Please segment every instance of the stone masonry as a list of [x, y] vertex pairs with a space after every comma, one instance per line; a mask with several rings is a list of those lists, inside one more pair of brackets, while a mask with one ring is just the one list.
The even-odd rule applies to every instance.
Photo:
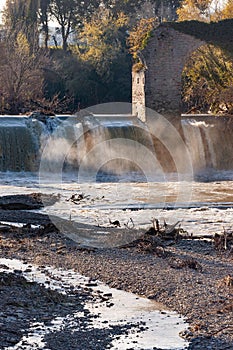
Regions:
[[172, 23], [163, 23], [154, 30], [145, 49], [140, 53], [145, 64], [145, 70], [132, 73], [132, 112], [145, 122], [145, 106], [162, 113], [171, 112], [176, 113], [181, 111], [182, 78], [182, 72], [187, 61], [193, 52], [203, 45], [210, 43], [219, 43], [224, 41], [231, 45], [231, 34], [233, 21], [229, 20], [211, 24], [205, 24], [195, 21]]
[[[153, 36], [150, 40], [147, 46], [143, 52], [143, 56], [146, 63], [146, 70], [139, 72], [133, 72], [133, 91], [132, 96], [133, 114], [137, 114], [140, 119], [145, 120], [143, 102], [148, 107], [159, 112], [175, 111], [174, 112], [180, 111], [181, 105], [181, 95], [182, 85], [181, 78], [183, 70], [188, 57], [197, 49], [206, 43], [194, 37], [177, 31], [170, 27], [161, 25], [154, 31]], [[142, 117], [140, 117], [139, 111], [142, 111]]]

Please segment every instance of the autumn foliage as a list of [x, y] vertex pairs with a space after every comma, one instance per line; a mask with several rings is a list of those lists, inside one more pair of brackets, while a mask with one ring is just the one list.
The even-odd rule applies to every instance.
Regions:
[[[217, 113], [222, 113], [233, 114], [233, 59], [231, 55], [219, 47], [211, 45], [207, 45], [202, 47], [192, 54], [184, 69], [182, 78], [183, 80], [183, 95], [184, 109], [186, 112], [193, 111]], [[233, 18], [233, 1], [229, 0], [223, 7], [221, 2], [209, 0], [184, 0], [177, 12], [179, 17], [179, 21], [188, 20], [197, 20], [207, 22]]]

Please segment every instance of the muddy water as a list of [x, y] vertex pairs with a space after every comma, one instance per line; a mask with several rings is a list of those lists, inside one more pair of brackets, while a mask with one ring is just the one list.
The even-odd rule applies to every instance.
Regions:
[[[232, 227], [233, 207], [233, 187], [232, 174], [228, 171], [209, 175], [205, 174], [194, 182], [178, 182], [175, 176], [171, 175], [168, 181], [157, 181], [148, 183], [142, 182], [130, 182], [128, 177], [120, 182], [86, 183], [78, 183], [75, 175], [63, 177], [62, 182], [55, 183], [48, 178], [44, 183], [40, 183], [37, 175], [30, 173], [0, 173], [1, 184], [0, 189], [2, 195], [37, 192], [61, 194], [60, 201], [50, 207], [44, 208], [42, 212], [68, 219], [75, 221], [102, 226], [110, 226], [109, 220], [119, 220], [122, 227], [148, 228], [151, 224], [151, 219], [155, 218], [170, 223], [181, 221], [182, 227], [190, 233], [199, 234], [212, 234]], [[138, 298], [137, 296], [114, 290], [109, 291], [107, 287], [99, 284], [97, 288], [103, 288], [104, 292], [113, 293], [114, 305], [110, 318], [108, 313], [109, 309], [104, 309], [100, 306], [97, 310], [94, 305], [87, 305], [88, 309], [94, 313], [101, 310], [101, 315], [91, 327], [98, 327], [106, 321], [116, 323], [123, 319], [125, 323], [138, 321], [146, 322], [148, 330], [144, 332], [135, 341], [135, 334], [113, 340], [113, 349], [126, 349], [126, 343], [135, 349], [151, 349], [155, 346], [164, 349], [185, 349], [185, 343], [179, 338], [178, 333], [186, 326], [177, 314], [165, 311], [165, 314], [160, 312], [162, 307], [154, 304], [150, 301]], [[33, 349], [35, 344], [39, 344], [41, 349], [45, 348], [43, 337], [53, 331], [61, 330], [65, 319], [54, 319], [53, 327], [49, 328], [45, 325], [40, 325], [41, 333], [37, 333], [35, 325], [28, 330], [27, 340], [30, 344], [25, 349]], [[64, 271], [52, 270], [53, 274], [59, 276], [61, 283], [85, 283], [85, 278], [71, 275]], [[34, 266], [32, 274], [26, 277], [43, 282], [46, 277]], [[74, 203], [69, 200], [73, 194], [83, 194], [83, 199]], [[8, 350], [19, 350], [21, 345], [18, 345]], [[16, 262], [7, 261], [9, 267]], [[182, 201], [178, 200], [182, 191]], [[101, 234], [101, 228], [97, 231]], [[134, 342], [138, 342], [137, 348]]]
[[[185, 230], [191, 233], [211, 234], [215, 232], [221, 232], [225, 228], [231, 227], [233, 214], [233, 188], [232, 173], [222, 172], [213, 176], [211, 181], [206, 181], [207, 177], [191, 182], [178, 182], [171, 178], [168, 182], [153, 182], [149, 183], [131, 182], [77, 183], [75, 176], [64, 177], [61, 183], [54, 183], [48, 180], [44, 183], [40, 183], [36, 175], [30, 174], [1, 173], [1, 195], [37, 192], [61, 194], [60, 201], [50, 207], [45, 208], [42, 212], [84, 223], [108, 226], [110, 221], [119, 220], [123, 228], [130, 221], [134, 223], [135, 228], [148, 228], [152, 218], [157, 218], [162, 221], [173, 223], [179, 220]], [[83, 194], [85, 198], [75, 203], [68, 200], [74, 194]]]

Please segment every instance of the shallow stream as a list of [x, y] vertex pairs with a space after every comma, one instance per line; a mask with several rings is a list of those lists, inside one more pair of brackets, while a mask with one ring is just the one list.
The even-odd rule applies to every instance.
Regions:
[[[130, 293], [111, 288], [100, 282], [92, 282], [87, 278], [71, 270], [66, 271], [49, 267], [42, 268], [34, 265], [29, 265], [18, 260], [4, 259], [0, 259], [0, 271], [22, 271], [22, 275], [29, 281], [36, 282], [65, 294], [68, 288], [74, 290], [82, 288], [89, 287], [92, 294], [101, 295], [106, 298], [106, 302], [101, 301], [97, 302], [87, 302], [85, 307], [92, 315], [89, 327], [101, 329], [118, 325], [132, 325], [128, 332], [119, 336], [112, 336], [112, 350], [139, 349], [152, 349], [156, 346], [162, 349], [178, 350], [184, 349], [188, 343], [179, 337], [179, 333], [185, 330], [187, 325], [182, 317], [176, 313], [164, 309], [163, 305], [157, 303], [148, 299], [139, 297]], [[75, 319], [78, 317], [85, 317], [84, 313], [78, 313], [74, 310], [73, 314], [70, 314], [65, 317], [56, 317], [49, 325], [44, 322], [36, 322], [31, 324], [29, 329], [24, 330], [25, 334], [19, 343], [14, 346], [6, 348], [9, 350], [18, 350], [22, 349], [27, 350], [40, 349], [49, 350], [44, 340], [45, 336], [53, 332], [62, 331], [65, 324], [67, 328], [75, 329]], [[7, 270], [2, 266], [8, 266]]]

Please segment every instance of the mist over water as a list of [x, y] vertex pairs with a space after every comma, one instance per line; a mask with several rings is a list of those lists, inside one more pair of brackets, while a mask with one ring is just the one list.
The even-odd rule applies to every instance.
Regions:
[[[233, 211], [233, 131], [231, 119], [221, 119], [178, 117], [171, 121], [155, 113], [149, 116], [147, 126], [130, 115], [111, 115], [93, 111], [93, 115], [52, 118], [47, 118], [43, 122], [34, 118], [18, 117], [0, 117], [0, 189], [2, 195], [38, 192], [59, 194], [60, 200], [52, 206], [43, 208], [41, 212], [49, 215], [53, 223], [59, 228], [59, 220], [64, 219], [71, 224], [66, 226], [67, 231], [73, 228], [72, 232], [62, 232], [81, 244], [99, 247], [114, 247], [131, 241], [150, 227], [153, 218], [173, 224], [180, 220], [183, 229], [192, 234], [212, 234], [231, 227]], [[119, 220], [121, 227], [118, 232], [108, 236], [103, 228], [111, 226], [110, 221]], [[78, 204], [69, 200], [71, 196], [80, 194], [84, 197]], [[88, 230], [89, 225], [95, 225], [95, 232], [91, 234]], [[85, 224], [86, 229], [81, 229], [77, 224]]]
[[[146, 125], [136, 118], [127, 113], [125, 109], [114, 105], [104, 107], [98, 106], [74, 116], [62, 116], [55, 118], [45, 117], [42, 121], [32, 117], [0, 117], [0, 173], [2, 189], [14, 193], [35, 189], [42, 192], [50, 191], [60, 193], [67, 197], [75, 191], [80, 191], [93, 198], [105, 198], [94, 203], [85, 202], [85, 207], [98, 206], [101, 210], [110, 209], [130, 210], [147, 209], [171, 209], [197, 207], [211, 203], [217, 207], [221, 205], [228, 206], [233, 200], [230, 187], [233, 179], [233, 160], [232, 156], [233, 142], [232, 120], [228, 118], [202, 117], [191, 117], [185, 116], [168, 119], [150, 110]], [[67, 205], [64, 214], [59, 208], [57, 213], [68, 218]], [[216, 189], [216, 181], [223, 181]], [[112, 113], [117, 109], [121, 114]], [[226, 190], [224, 181], [228, 181]]]
[[[233, 173], [232, 158], [233, 140], [231, 119], [209, 119], [202, 120], [186, 117], [176, 118], [170, 121], [157, 114], [149, 116], [147, 126], [131, 115], [93, 114], [87, 113], [87, 115], [55, 118], [46, 118], [43, 122], [34, 118], [12, 117], [1, 117], [2, 121], [0, 128], [1, 159], [0, 186], [2, 195], [37, 192], [60, 194], [60, 201], [53, 206], [44, 208], [42, 212], [54, 217], [99, 226], [109, 226], [109, 220], [119, 220], [123, 228], [132, 220], [136, 229], [150, 227], [152, 218], [171, 223], [182, 221], [182, 227], [192, 234], [221, 232], [223, 225], [227, 228], [231, 225], [233, 205]], [[85, 244], [100, 244], [103, 233], [100, 228], [94, 237], [87, 236], [80, 238], [77, 230], [77, 237]], [[71, 195], [82, 193], [85, 198], [77, 205], [68, 201]], [[8, 145], [16, 149], [12, 153]], [[114, 247], [114, 240], [109, 243]]]
[[77, 173], [80, 181], [105, 181], [105, 177], [123, 181], [129, 181], [132, 174], [132, 181], [166, 181], [173, 174], [178, 174], [177, 179], [181, 178], [185, 174], [195, 178], [201, 174], [211, 178], [217, 171], [219, 176], [221, 171], [231, 171], [233, 167], [233, 158], [232, 154], [233, 144], [233, 123], [231, 118], [221, 117], [179, 117], [169, 120], [154, 112], [149, 115], [147, 125], [129, 114], [94, 114], [95, 110], [92, 112], [88, 111], [76, 116], [51, 118], [47, 117], [43, 122], [35, 118], [18, 116], [0, 117], [0, 171], [45, 171], [53, 173]]

